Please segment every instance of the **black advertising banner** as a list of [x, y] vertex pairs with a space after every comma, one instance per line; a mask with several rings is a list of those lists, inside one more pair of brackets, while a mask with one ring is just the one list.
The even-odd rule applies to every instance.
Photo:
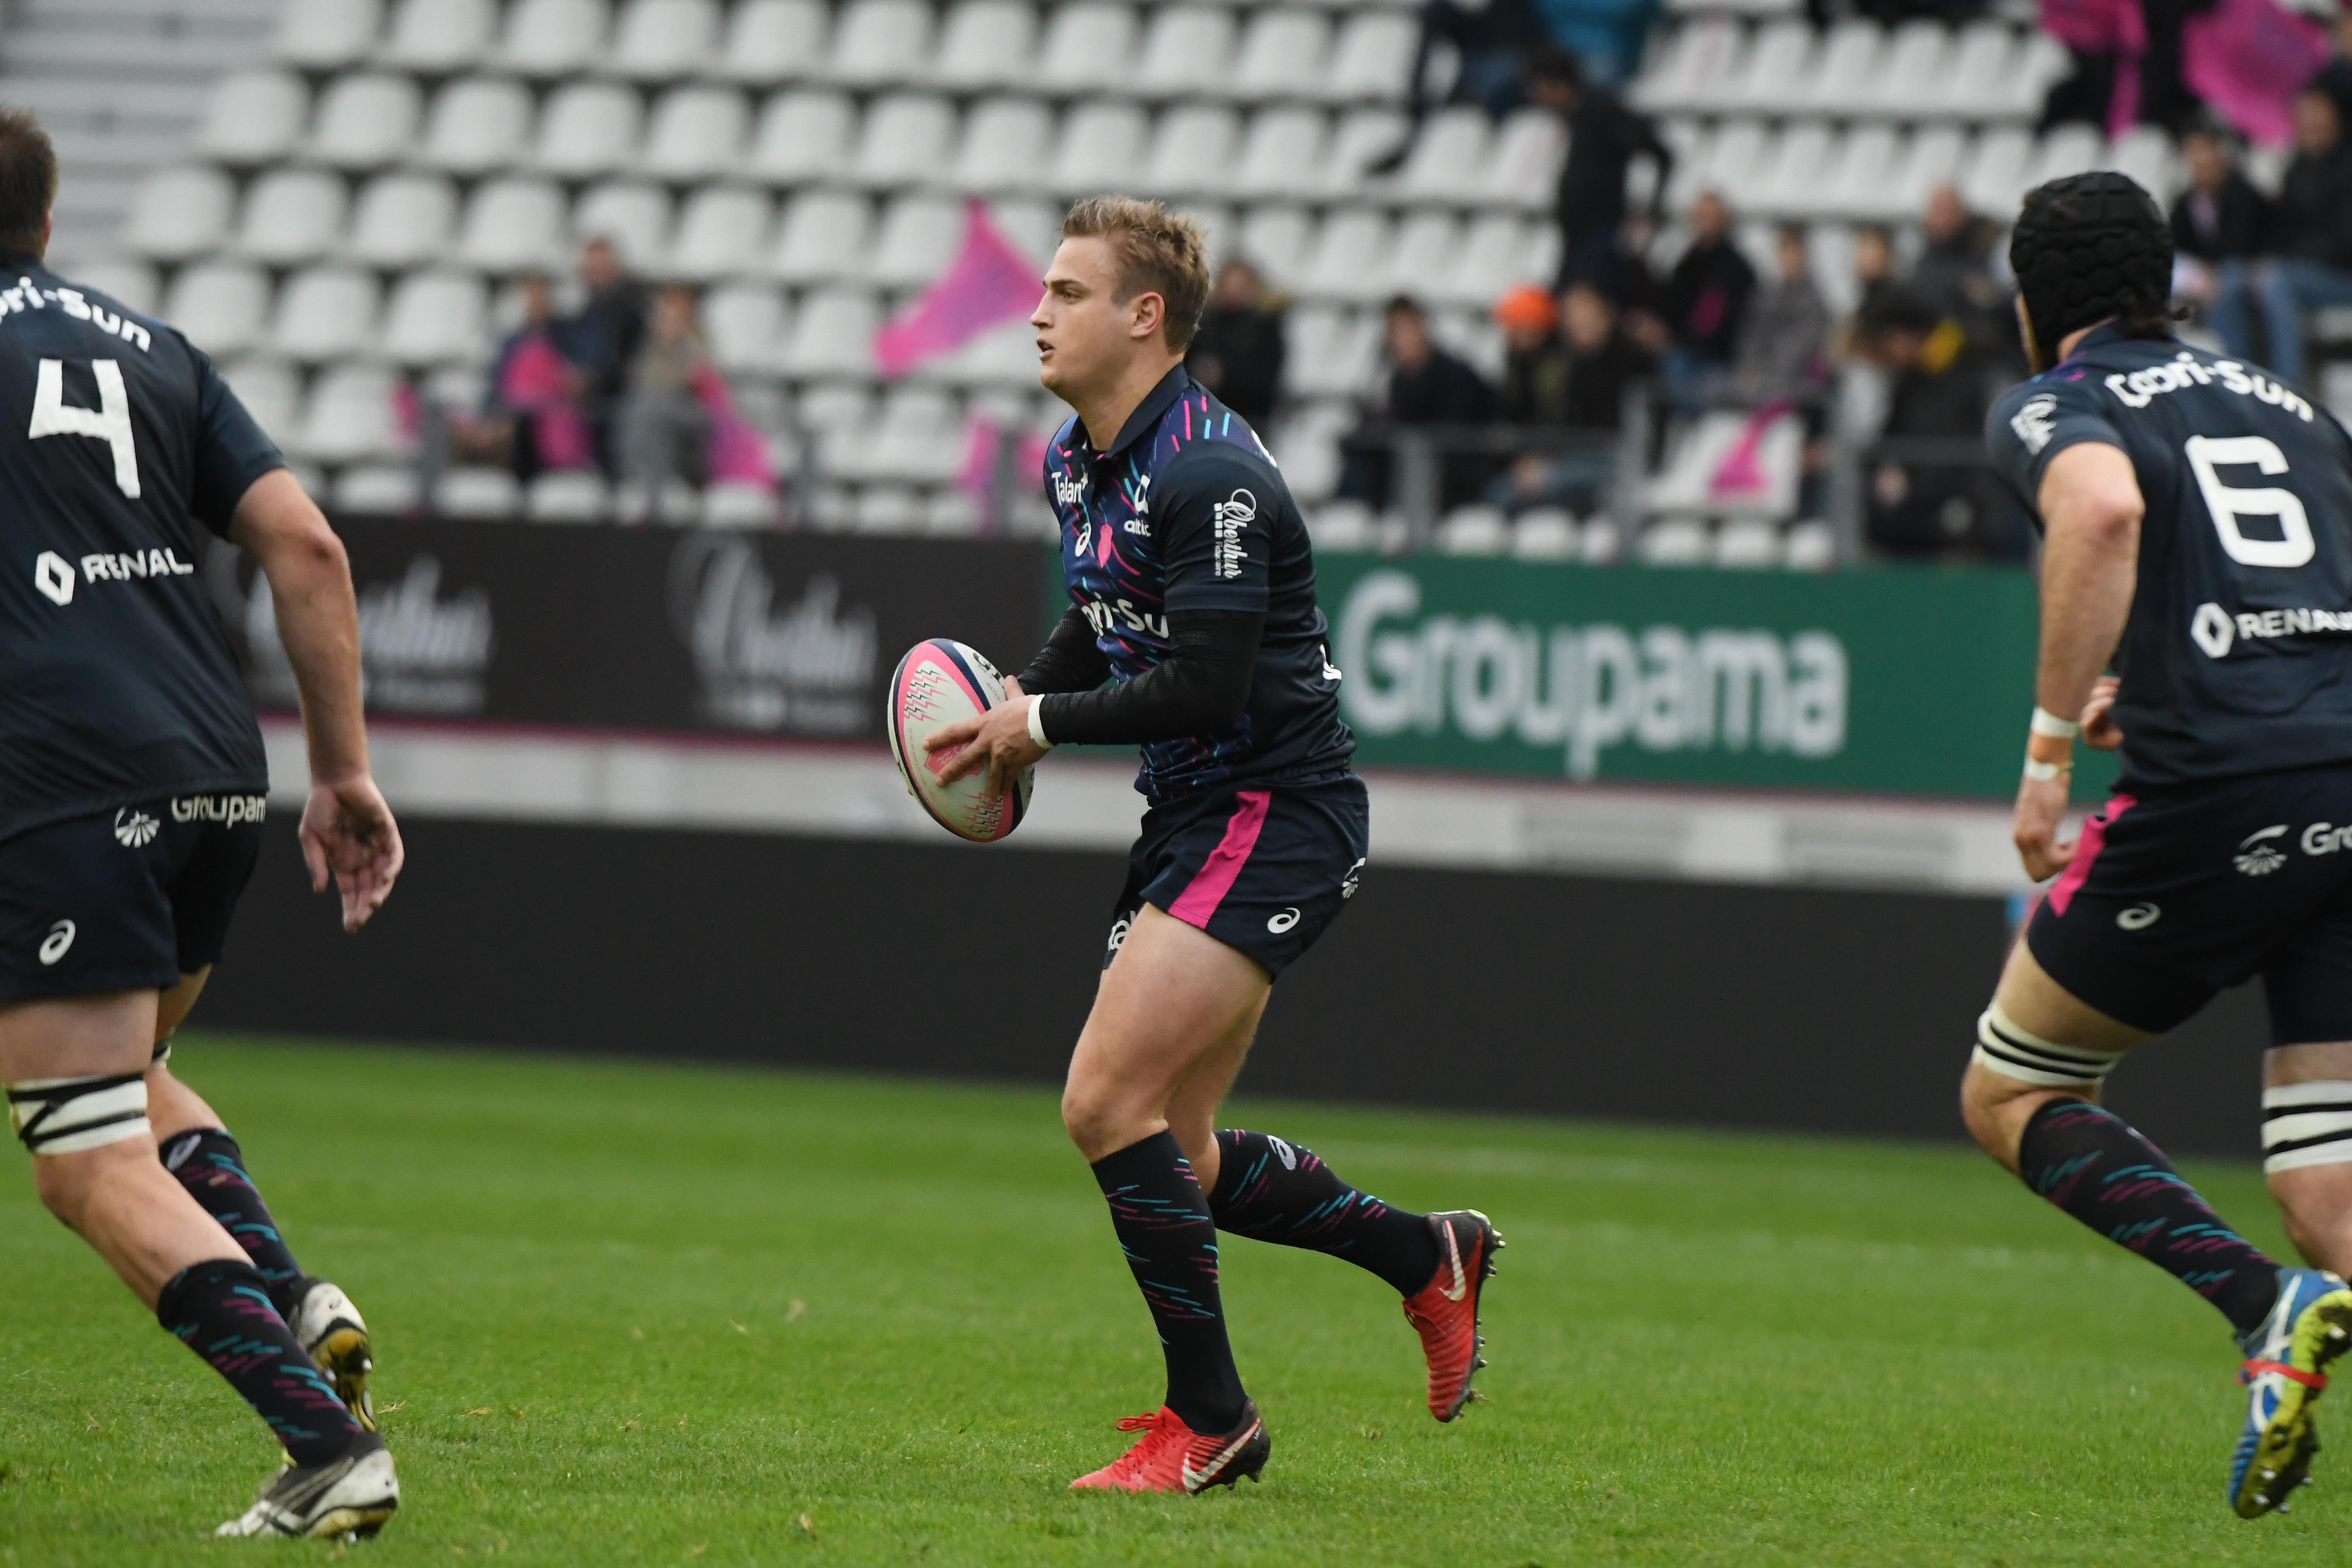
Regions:
[[[373, 714], [414, 718], [879, 742], [886, 681], [902, 652], [929, 636], [970, 643], [1010, 672], [1037, 648], [1044, 579], [1038, 547], [1009, 543], [505, 523], [342, 520], [335, 525], [350, 553], [359, 601], [368, 710]], [[243, 552], [213, 543], [204, 567], [262, 708], [291, 710], [296, 699], [265, 582]]]

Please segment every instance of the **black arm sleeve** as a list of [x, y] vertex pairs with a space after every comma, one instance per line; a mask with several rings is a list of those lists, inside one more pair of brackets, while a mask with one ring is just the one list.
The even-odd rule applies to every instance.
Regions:
[[1109, 666], [1083, 612], [1075, 605], [1067, 608], [1045, 646], [1015, 679], [1025, 694], [1089, 691], [1109, 678]]
[[1168, 611], [1171, 648], [1156, 666], [1136, 679], [1097, 690], [1066, 691], [1042, 699], [1041, 726], [1054, 743], [1131, 744], [1218, 732], [1236, 723], [1247, 705], [1265, 615], [1262, 612]]

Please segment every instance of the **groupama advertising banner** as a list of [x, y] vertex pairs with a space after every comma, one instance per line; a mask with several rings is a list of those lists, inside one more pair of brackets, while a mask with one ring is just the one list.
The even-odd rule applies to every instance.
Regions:
[[[1589, 780], [2005, 797], [2014, 795], [2032, 694], [2038, 607], [2033, 580], [2015, 569], [1877, 568], [1824, 575], [1570, 565], [1478, 558], [1331, 555], [1318, 560], [1319, 597], [1332, 627], [1331, 658], [1343, 672], [1343, 708], [1367, 763]], [[2112, 759], [2092, 752], [2077, 773], [2077, 796], [2095, 799], [2113, 775]]]

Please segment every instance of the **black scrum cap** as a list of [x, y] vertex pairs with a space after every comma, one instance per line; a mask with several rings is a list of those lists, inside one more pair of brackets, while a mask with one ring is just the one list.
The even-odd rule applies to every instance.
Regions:
[[2128, 176], [2114, 172], [2095, 172], [2053, 180], [2027, 194], [2010, 244], [2011, 265], [2030, 315], [2038, 359], [2045, 365], [2056, 363], [2056, 344], [2071, 332], [2109, 317], [2120, 317], [2142, 329], [2165, 321], [2171, 291], [2173, 250], [2170, 228], [2150, 195]]

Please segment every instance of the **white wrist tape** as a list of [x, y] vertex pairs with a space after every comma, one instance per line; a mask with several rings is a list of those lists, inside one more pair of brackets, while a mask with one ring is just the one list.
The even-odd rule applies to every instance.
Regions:
[[2080, 734], [2080, 724], [2060, 717], [2037, 705], [2032, 711], [2030, 725], [2031, 733], [2050, 738], [2072, 740]]
[[1055, 743], [1049, 740], [1045, 733], [1042, 721], [1042, 697], [1031, 697], [1026, 714], [1027, 730], [1033, 742], [1045, 750], [1052, 750]]
[[58, 1155], [83, 1151], [133, 1138], [152, 1136], [145, 1072], [109, 1077], [34, 1079], [5, 1085], [5, 1096], [16, 1133], [34, 1155]]
[[2023, 766], [2023, 777], [2038, 782], [2051, 782], [2072, 771], [2072, 763], [2063, 764], [2037, 762], [2028, 755]]
[[2061, 1088], [2100, 1084], [2125, 1053], [2096, 1051], [2049, 1042], [2021, 1028], [1995, 1005], [1980, 1016], [1974, 1061], [1993, 1073], [2038, 1087]]

